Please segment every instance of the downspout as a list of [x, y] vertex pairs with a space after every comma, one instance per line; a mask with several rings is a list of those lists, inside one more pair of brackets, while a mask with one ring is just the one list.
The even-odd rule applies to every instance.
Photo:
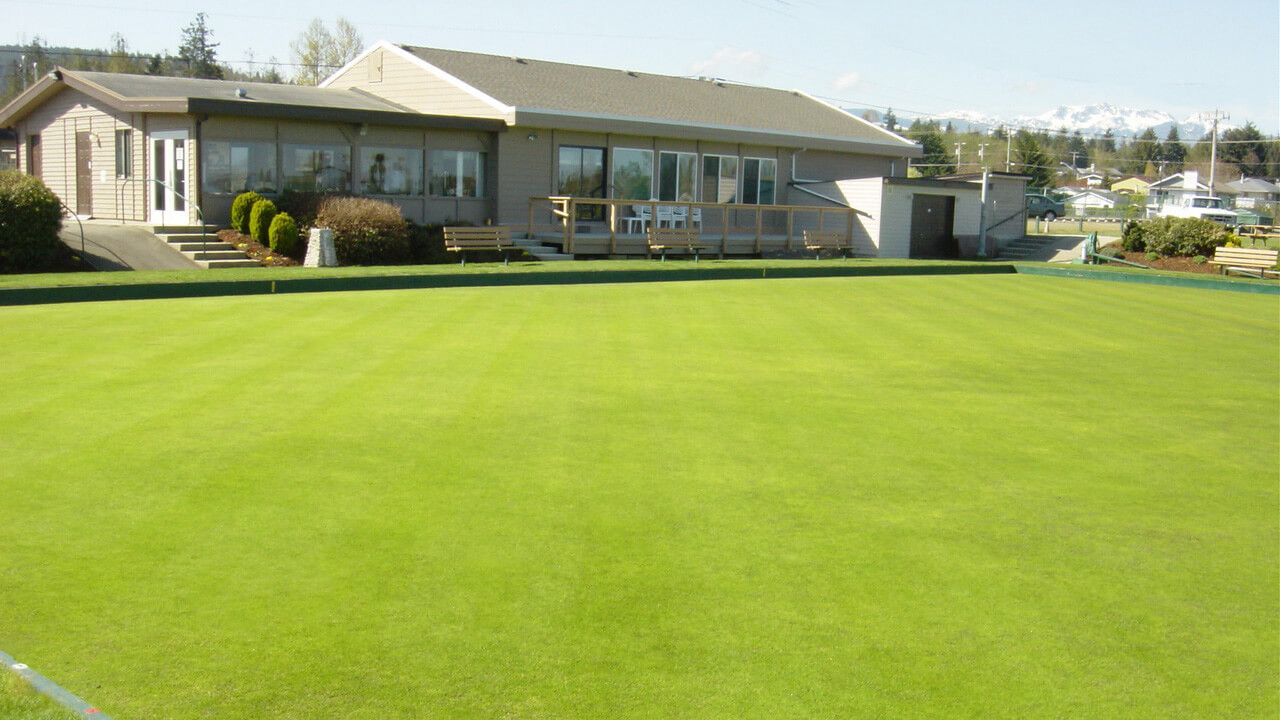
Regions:
[[981, 198], [980, 227], [978, 253], [978, 258], [985, 258], [988, 256], [986, 247], [987, 227], [987, 207], [989, 176], [989, 170], [984, 168], [982, 176]]

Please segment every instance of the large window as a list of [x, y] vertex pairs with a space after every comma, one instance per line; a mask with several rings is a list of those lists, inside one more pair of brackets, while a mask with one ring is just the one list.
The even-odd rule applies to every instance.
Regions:
[[345, 145], [318, 145], [284, 144], [283, 149], [283, 165], [284, 187], [288, 190], [315, 192], [349, 192], [351, 187], [351, 148]]
[[[605, 149], [596, 147], [560, 146], [558, 154], [558, 194], [577, 197], [605, 198]], [[577, 209], [579, 220], [602, 220], [604, 216], [604, 207], [599, 205], [579, 205]]]
[[115, 172], [117, 178], [128, 178], [132, 176], [132, 133], [130, 129], [115, 131]]
[[705, 155], [703, 159], [703, 179], [702, 202], [737, 203], [738, 158], [734, 156], [710, 155]]
[[648, 200], [653, 197], [653, 150], [622, 148], [615, 148], [613, 159], [613, 174], [612, 178], [613, 196], [621, 199]]
[[205, 140], [203, 144], [203, 191], [218, 194], [233, 194], [250, 190], [274, 194], [278, 189], [276, 174], [276, 144], [267, 142]]
[[430, 194], [434, 196], [463, 197], [482, 197], [484, 193], [483, 176], [485, 160], [485, 153], [473, 151], [434, 150], [429, 153]]
[[423, 186], [422, 160], [424, 155], [421, 149], [413, 148], [381, 147], [362, 147], [360, 151], [360, 160], [358, 180], [360, 192], [367, 194], [390, 195], [421, 195]]
[[671, 152], [660, 152], [659, 157], [659, 186], [658, 199], [665, 201], [695, 201], [695, 194], [697, 158], [696, 153]]
[[744, 158], [742, 163], [743, 173], [742, 202], [746, 204], [775, 204], [776, 165], [776, 159], [758, 158]]

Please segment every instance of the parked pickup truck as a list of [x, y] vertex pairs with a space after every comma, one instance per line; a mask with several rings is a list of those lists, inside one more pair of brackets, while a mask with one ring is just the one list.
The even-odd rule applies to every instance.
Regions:
[[1047, 195], [1037, 194], [1027, 194], [1026, 199], [1027, 216], [1033, 218], [1044, 218], [1049, 222], [1065, 214], [1065, 204]]
[[1163, 217], [1190, 217], [1199, 218], [1225, 225], [1233, 226], [1238, 224], [1238, 217], [1234, 211], [1225, 209], [1220, 198], [1212, 196], [1196, 196], [1184, 197], [1180, 203], [1165, 202], [1156, 212], [1156, 216]]

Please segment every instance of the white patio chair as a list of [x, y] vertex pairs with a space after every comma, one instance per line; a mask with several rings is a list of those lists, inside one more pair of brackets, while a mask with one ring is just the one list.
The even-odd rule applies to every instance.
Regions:
[[672, 206], [664, 205], [657, 206], [657, 227], [675, 227], [674, 223], [676, 219], [675, 210]]
[[637, 225], [640, 233], [644, 233], [651, 221], [650, 207], [642, 205], [632, 205], [631, 208], [633, 214], [625, 218], [628, 234], [635, 234]]

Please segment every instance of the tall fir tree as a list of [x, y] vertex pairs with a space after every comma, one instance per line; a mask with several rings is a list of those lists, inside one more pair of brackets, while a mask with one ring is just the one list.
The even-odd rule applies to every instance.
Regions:
[[1172, 125], [1167, 133], [1165, 141], [1160, 145], [1160, 159], [1164, 164], [1164, 174], [1171, 174], [1183, 171], [1188, 154], [1188, 147], [1181, 142], [1177, 125]]
[[217, 60], [216, 49], [220, 44], [212, 41], [213, 33], [207, 23], [205, 13], [199, 12], [192, 23], [182, 30], [182, 41], [178, 51], [178, 56], [183, 65], [183, 75], [189, 77], [213, 79], [223, 79], [223, 71]]
[[1025, 130], [1020, 130], [1014, 135], [1012, 150], [1014, 169], [1018, 172], [1030, 176], [1029, 187], [1042, 189], [1050, 187], [1054, 177], [1051, 159], [1044, 149], [1036, 135]]

